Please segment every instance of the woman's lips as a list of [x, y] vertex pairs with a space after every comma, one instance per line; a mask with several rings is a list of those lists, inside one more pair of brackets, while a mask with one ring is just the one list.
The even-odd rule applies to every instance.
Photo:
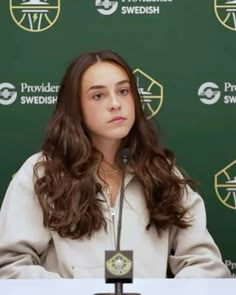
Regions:
[[115, 116], [117, 117], [113, 117], [109, 122], [110, 123], [120, 123], [126, 120], [127, 119], [121, 116]]

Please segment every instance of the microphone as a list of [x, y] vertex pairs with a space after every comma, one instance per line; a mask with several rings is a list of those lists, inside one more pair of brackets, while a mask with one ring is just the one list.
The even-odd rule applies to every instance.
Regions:
[[124, 148], [122, 151], [122, 179], [121, 184], [120, 199], [119, 214], [118, 221], [117, 238], [117, 246], [116, 250], [119, 251], [120, 249], [121, 230], [122, 224], [122, 217], [123, 207], [124, 193], [125, 175], [126, 169], [129, 159], [129, 148]]
[[133, 283], [133, 251], [129, 250], [120, 250], [120, 246], [122, 223], [123, 202], [124, 198], [125, 176], [127, 166], [129, 159], [129, 148], [123, 148], [121, 157], [122, 163], [122, 175], [120, 195], [119, 210], [118, 222], [117, 231], [117, 235], [116, 250], [111, 250], [105, 251], [105, 279], [106, 283], [115, 283], [115, 293], [97, 293], [93, 295], [142, 295], [139, 293], [123, 293], [123, 283]]

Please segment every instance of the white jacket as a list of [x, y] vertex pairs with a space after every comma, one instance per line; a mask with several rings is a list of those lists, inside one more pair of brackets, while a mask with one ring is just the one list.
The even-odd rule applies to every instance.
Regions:
[[[86, 238], [73, 240], [68, 238], [61, 238], [57, 233], [44, 227], [42, 210], [33, 189], [33, 167], [41, 154], [32, 155], [22, 166], [11, 182], [7, 191], [0, 213], [0, 278], [16, 278], [25, 279], [32, 278], [36, 279], [43, 278], [104, 278], [104, 254], [105, 250], [115, 249], [115, 242], [119, 202], [119, 198], [117, 198], [114, 208], [109, 208], [108, 202], [104, 203], [104, 214], [108, 221], [108, 233], [102, 229], [93, 235], [91, 239]], [[144, 229], [149, 221], [142, 188], [136, 177], [128, 174], [125, 180], [125, 196], [123, 212], [123, 222], [121, 236], [121, 250], [133, 250], [134, 260], [134, 278], [166, 278], [168, 264], [175, 277], [180, 278], [231, 277], [228, 269], [222, 262], [220, 252], [206, 228], [206, 217], [204, 205], [202, 198], [188, 187], [183, 200], [185, 206], [189, 206], [189, 212], [194, 218], [192, 226], [186, 229], [180, 229], [173, 226], [159, 235], [153, 226], [148, 230]], [[100, 198], [105, 198], [100, 194]]]

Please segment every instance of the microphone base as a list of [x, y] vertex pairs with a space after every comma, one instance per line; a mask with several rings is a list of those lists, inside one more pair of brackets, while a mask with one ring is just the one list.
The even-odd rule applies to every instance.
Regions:
[[141, 293], [96, 293], [93, 295], [141, 295]]

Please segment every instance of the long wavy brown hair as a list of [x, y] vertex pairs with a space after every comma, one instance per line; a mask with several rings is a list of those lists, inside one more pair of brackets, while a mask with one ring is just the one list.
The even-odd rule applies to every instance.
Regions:
[[106, 221], [103, 214], [102, 203], [97, 197], [99, 186], [96, 180], [96, 174], [103, 159], [103, 155], [93, 146], [83, 121], [80, 102], [81, 90], [81, 83], [84, 73], [89, 67], [98, 62], [112, 62], [123, 68], [128, 75], [135, 104], [135, 120], [134, 125], [117, 152], [117, 161], [119, 161], [119, 154], [124, 146], [129, 147], [130, 151], [130, 159], [129, 164], [142, 186], [146, 203], [150, 218], [147, 229], [153, 224], [159, 232], [173, 225], [184, 229], [190, 223], [185, 217], [186, 209], [182, 204], [182, 200], [184, 189], [191, 181], [176, 174], [176, 162], [174, 154], [169, 150], [165, 149], [160, 142], [158, 134], [151, 122], [145, 117], [136, 83], [132, 71], [126, 62], [116, 53], [108, 50], [82, 54], [71, 63], [66, 72], [60, 86], [56, 108], [47, 129], [46, 136], [42, 146], [42, 159], [34, 166], [35, 182], [35, 191], [43, 211], [44, 219], [44, 225], [50, 229], [58, 232], [61, 237], [80, 238], [86, 236], [90, 238], [94, 233], [102, 228], [106, 229]]

